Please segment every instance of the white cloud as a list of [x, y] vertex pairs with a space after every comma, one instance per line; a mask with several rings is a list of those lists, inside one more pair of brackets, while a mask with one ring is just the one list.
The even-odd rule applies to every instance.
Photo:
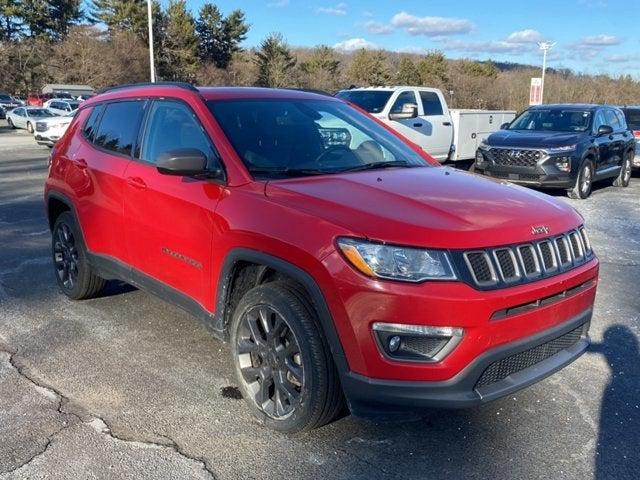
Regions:
[[393, 16], [391, 22], [392, 26], [405, 29], [411, 35], [438, 36], [468, 33], [475, 27], [469, 20], [463, 19], [440, 17], [419, 17], [409, 14], [405, 11], [401, 11]]
[[507, 41], [493, 41], [467, 42], [456, 40], [444, 39], [441, 43], [442, 47], [448, 50], [452, 50], [464, 52], [471, 54], [500, 54], [519, 55], [524, 53], [531, 49], [531, 46], [521, 43], [515, 43]]
[[347, 5], [344, 3], [340, 3], [334, 6], [324, 7], [319, 7], [315, 9], [315, 12], [319, 14], [324, 14], [338, 16], [343, 16], [347, 14]]
[[372, 34], [389, 34], [393, 32], [393, 27], [389, 25], [380, 22], [374, 21], [368, 21], [363, 25], [366, 31]]
[[622, 40], [618, 37], [611, 35], [600, 34], [600, 35], [591, 36], [582, 38], [578, 43], [579, 45], [592, 46], [610, 46], [619, 45]]
[[344, 52], [351, 52], [362, 49], [375, 49], [379, 48], [375, 43], [370, 42], [363, 38], [353, 38], [334, 44], [333, 46], [336, 50]]
[[289, 0], [274, 0], [274, 1], [267, 3], [267, 7], [272, 8], [283, 8], [288, 6], [289, 4]]
[[514, 43], [534, 43], [542, 41], [542, 35], [538, 31], [531, 29], [527, 29], [511, 33], [507, 39], [507, 42]]

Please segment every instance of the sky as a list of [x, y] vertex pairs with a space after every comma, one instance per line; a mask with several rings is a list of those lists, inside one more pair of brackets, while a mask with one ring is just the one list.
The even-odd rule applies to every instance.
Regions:
[[[251, 27], [245, 46], [254, 47], [271, 32], [281, 32], [290, 45], [309, 47], [325, 43], [347, 52], [362, 48], [382, 48], [395, 51], [420, 53], [435, 49], [443, 51], [447, 57], [502, 61], [540, 65], [543, 57], [536, 43], [542, 40], [556, 42], [548, 57], [548, 66], [558, 68], [569, 68], [577, 72], [588, 73], [628, 74], [640, 79], [640, 9], [632, 5], [639, 0], [538, 0], [534, 1], [504, 0], [347, 0], [343, 1], [321, 0], [213, 0], [225, 14], [237, 7], [243, 10]], [[187, 0], [189, 7], [195, 12], [205, 0]]]

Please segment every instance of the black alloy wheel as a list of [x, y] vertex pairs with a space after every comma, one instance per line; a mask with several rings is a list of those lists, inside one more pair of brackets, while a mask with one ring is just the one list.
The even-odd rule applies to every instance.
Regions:
[[54, 262], [57, 276], [59, 281], [65, 289], [71, 291], [78, 282], [78, 264], [79, 260], [78, 251], [76, 244], [76, 240], [69, 226], [64, 223], [59, 223], [53, 234], [53, 244]]

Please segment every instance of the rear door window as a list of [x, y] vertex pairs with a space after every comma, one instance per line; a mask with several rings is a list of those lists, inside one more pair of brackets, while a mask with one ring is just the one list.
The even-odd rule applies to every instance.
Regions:
[[99, 125], [94, 135], [94, 143], [100, 147], [123, 155], [130, 156], [135, 142], [142, 117], [144, 111], [145, 101], [135, 100], [137, 101], [124, 101], [111, 103], [107, 104]]
[[103, 104], [100, 104], [93, 107], [89, 116], [83, 128], [83, 132], [86, 138], [93, 142], [93, 135], [98, 121], [103, 109]]
[[441, 102], [438, 96], [435, 92], [425, 91], [420, 91], [420, 99], [421, 99], [424, 111], [424, 115], [443, 115], [443, 107]]
[[605, 113], [606, 115], [608, 125], [612, 127], [614, 131], [620, 130], [622, 127], [618, 118], [615, 111], [611, 109], [607, 109]]

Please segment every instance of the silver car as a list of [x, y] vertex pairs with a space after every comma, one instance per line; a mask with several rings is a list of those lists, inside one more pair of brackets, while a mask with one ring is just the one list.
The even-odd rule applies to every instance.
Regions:
[[33, 133], [35, 124], [37, 120], [55, 116], [55, 114], [49, 110], [41, 107], [18, 107], [6, 113], [8, 125], [13, 128], [20, 128], [28, 130], [30, 134]]

